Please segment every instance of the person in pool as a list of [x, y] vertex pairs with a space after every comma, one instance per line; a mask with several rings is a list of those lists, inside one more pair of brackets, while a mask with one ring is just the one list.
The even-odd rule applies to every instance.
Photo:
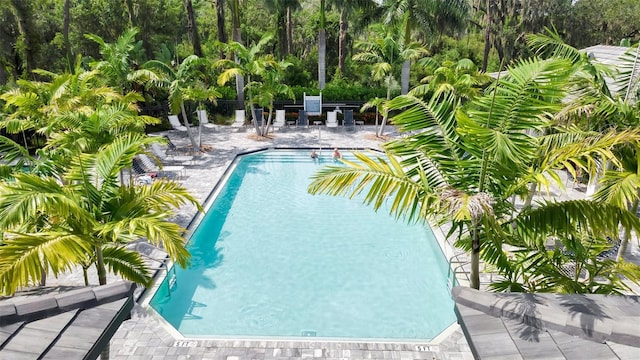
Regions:
[[338, 148], [334, 148], [333, 154], [333, 158], [334, 160], [339, 159], [343, 158], [342, 157], [341, 153], [339, 152]]
[[314, 148], [311, 152], [310, 157], [315, 160], [318, 159], [318, 155], [315, 150]]

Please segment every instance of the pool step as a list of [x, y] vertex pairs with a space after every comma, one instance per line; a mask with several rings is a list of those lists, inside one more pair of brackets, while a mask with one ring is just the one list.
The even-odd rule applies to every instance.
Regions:
[[[251, 163], [266, 163], [270, 162], [285, 163], [301, 163], [299, 162], [308, 163], [314, 162], [325, 163], [333, 163], [334, 161], [331, 151], [327, 150], [327, 151], [318, 152], [319, 158], [316, 160], [312, 159], [309, 154], [305, 152], [301, 152], [298, 154], [284, 153], [286, 154], [262, 154], [245, 158], [244, 161]], [[352, 160], [356, 158], [345, 154], [345, 158]]]

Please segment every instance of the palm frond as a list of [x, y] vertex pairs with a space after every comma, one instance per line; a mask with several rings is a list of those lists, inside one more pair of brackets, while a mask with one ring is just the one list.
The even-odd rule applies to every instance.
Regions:
[[143, 286], [148, 286], [151, 284], [152, 280], [150, 269], [140, 254], [134, 250], [130, 250], [123, 246], [114, 246], [108, 245], [103, 248], [103, 255], [105, 264], [110, 272], [120, 276], [125, 279], [134, 282]]
[[39, 282], [42, 276], [42, 265], [46, 266], [55, 276], [65, 271], [71, 270], [75, 264], [86, 258], [86, 252], [90, 250], [92, 244], [77, 236], [54, 231], [35, 234], [7, 233], [4, 238], [0, 247], [0, 289], [4, 295], [10, 295], [20, 288], [28, 286]]
[[387, 203], [390, 214], [396, 217], [404, 216], [408, 221], [425, 220], [428, 213], [434, 209], [433, 205], [438, 201], [434, 191], [430, 194], [425, 193], [424, 189], [431, 187], [424, 173], [415, 180], [410, 179], [404, 171], [401, 164], [394, 157], [373, 159], [362, 153], [356, 152], [354, 154], [359, 162], [343, 161], [346, 166], [327, 166], [312, 176], [312, 181], [308, 189], [311, 194], [327, 194], [335, 196], [347, 196], [352, 198], [363, 195], [362, 201], [377, 210]]
[[635, 231], [640, 230], [640, 219], [634, 214], [613, 204], [607, 204], [592, 200], [574, 200], [559, 202], [546, 202], [541, 206], [523, 211], [512, 220], [520, 239], [527, 239], [535, 238], [531, 232], [536, 232], [549, 235], [575, 233], [586, 229], [593, 234], [600, 236], [604, 235], [617, 234], [620, 226]]

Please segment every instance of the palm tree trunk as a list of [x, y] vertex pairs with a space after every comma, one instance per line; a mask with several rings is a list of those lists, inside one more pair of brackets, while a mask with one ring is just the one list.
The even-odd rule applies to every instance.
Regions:
[[271, 101], [269, 107], [268, 106], [269, 112], [268, 117], [263, 130], [263, 136], [267, 136], [268, 133], [271, 126], [273, 109], [273, 101]]
[[293, 53], [293, 46], [292, 29], [293, 25], [292, 20], [292, 14], [291, 7], [287, 7], [287, 53], [289, 54]]
[[592, 176], [590, 176], [589, 180], [585, 194], [587, 198], [591, 198], [592, 196], [597, 190], [600, 184], [600, 178], [602, 175], [608, 164], [604, 164], [602, 160], [596, 163], [596, 173]]
[[480, 247], [479, 230], [477, 223], [474, 222], [472, 232], [472, 240], [471, 259], [470, 266], [471, 264], [470, 279], [470, 287], [478, 290], [480, 289], [479, 268]]
[[345, 71], [345, 65], [346, 55], [348, 22], [345, 8], [343, 7], [340, 12], [339, 35], [339, 59], [338, 66], [340, 74], [344, 75]]
[[104, 260], [102, 249], [100, 245], [96, 245], [95, 247], [96, 255], [96, 265], [99, 284], [99, 285], [103, 285], [107, 284], [106, 270]]
[[320, 90], [324, 89], [326, 84], [326, 36], [325, 29], [320, 28], [318, 36], [318, 82]]
[[[380, 137], [383, 135], [384, 128], [388, 117], [388, 112], [385, 112], [378, 132], [377, 131], [377, 136]], [[387, 100], [388, 102], [391, 98], [391, 78], [387, 79]], [[377, 124], [377, 112], [376, 114], [376, 126]]]
[[[616, 257], [616, 261], [620, 261], [624, 260], [624, 256], [627, 250], [628, 246], [631, 236], [631, 229], [626, 227], [623, 239], [621, 241]], [[635, 214], [637, 213], [639, 204], [639, 199], [635, 199], [632, 204], [631, 211]]]
[[325, 88], [326, 76], [326, 43], [325, 20], [325, 0], [320, 0], [320, 20], [318, 38], [318, 81], [319, 89], [321, 90]]
[[182, 102], [181, 107], [181, 112], [183, 117], [184, 125], [186, 126], [187, 130], [187, 134], [193, 147], [194, 151], [199, 151], [199, 148], [197, 143], [191, 132], [191, 128], [190, 128], [184, 105]]
[[[248, 88], [248, 92], [250, 107], [250, 111], [252, 122], [254, 126], [256, 133], [258, 136], [262, 136], [262, 133], [260, 128], [257, 123], [257, 120], [255, 114], [255, 108], [252, 94], [251, 87]], [[248, 83], [251, 83], [251, 77], [249, 74], [247, 79]]]
[[84, 284], [85, 286], [89, 286], [88, 269], [87, 267], [83, 265], [82, 267], [83, 269], [83, 276]]
[[[217, 31], [218, 41], [221, 43], [227, 43], [228, 39], [226, 31], [225, 22], [225, 17], [224, 0], [216, 0], [216, 5], [217, 27]], [[225, 58], [225, 54], [223, 50], [220, 50], [220, 58], [223, 59]]]
[[405, 95], [406, 94], [408, 93], [409, 87], [411, 60], [407, 60], [403, 63], [401, 71], [401, 94]]
[[[240, 26], [240, 9], [239, 0], [232, 0], [230, 6], [231, 4], [232, 20], [232, 37], [233, 41], [241, 44], [242, 42], [241, 31]], [[245, 110], [244, 93], [244, 79], [243, 75], [238, 74], [236, 77], [237, 109], [241, 110]], [[239, 64], [240, 59], [235, 55], [235, 62]]]
[[283, 60], [288, 55], [287, 48], [288, 50], [287, 41], [287, 28], [286, 9], [278, 9], [277, 21], [278, 45], [279, 46], [280, 60]]
[[528, 194], [524, 204], [524, 208], [531, 206], [532, 200], [535, 194], [537, 187], [537, 182], [534, 182], [530, 184]]
[[[46, 286], [47, 274], [48, 271], [47, 270], [46, 266], [41, 266], [41, 273], [40, 286]], [[44, 262], [40, 262], [43, 263], [44, 265]]]
[[184, 3], [187, 14], [188, 28], [188, 32], [192, 42], [194, 54], [199, 57], [203, 57], [203, 53], [199, 35], [198, 33], [193, 6], [191, 0], [184, 0]]

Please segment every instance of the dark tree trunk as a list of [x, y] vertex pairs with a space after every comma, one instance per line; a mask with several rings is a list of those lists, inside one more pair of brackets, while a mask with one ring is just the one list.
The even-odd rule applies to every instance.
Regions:
[[69, 38], [70, 16], [70, 0], [65, 0], [64, 5], [63, 26], [64, 48], [65, 55], [67, 59], [69, 66], [71, 72], [73, 65], [73, 57], [71, 53], [71, 50]]
[[277, 24], [278, 44], [280, 60], [284, 59], [288, 55], [287, 48], [287, 36], [286, 13], [286, 9], [279, 9], [277, 16]]
[[30, 16], [27, 2], [23, 0], [12, 0], [18, 31], [20, 35], [18, 41], [20, 45], [17, 49], [20, 62], [18, 65], [18, 73], [25, 75], [29, 74], [33, 65], [32, 56], [31, 37], [29, 31], [30, 28], [28, 22]]
[[[242, 43], [241, 31], [240, 26], [240, 17], [239, 0], [231, 0], [232, 20], [232, 38], [234, 42]], [[237, 103], [236, 108], [239, 109], [244, 110], [245, 106], [244, 99], [244, 77], [241, 75], [236, 75], [236, 81]], [[237, 57], [234, 61], [238, 62]]]
[[292, 12], [290, 7], [287, 7], [287, 53], [292, 55], [293, 51], [293, 47], [292, 28], [293, 27], [292, 20]]
[[195, 19], [195, 15], [193, 10], [193, 6], [191, 0], [184, 0], [185, 8], [187, 13], [188, 27], [188, 32], [192, 41], [193, 49], [194, 54], [199, 57], [203, 57], [202, 47], [199, 36]]
[[338, 66], [340, 73], [344, 75], [345, 71], [345, 65], [347, 46], [347, 39], [348, 23], [346, 11], [343, 7], [340, 14], [340, 19], [339, 28], [340, 26], [339, 35], [339, 59]]
[[[226, 32], [225, 21], [225, 17], [224, 0], [216, 0], [217, 27], [218, 41], [221, 43], [227, 43], [228, 37]], [[225, 58], [225, 53], [221, 49], [220, 54], [220, 58], [223, 59]]]
[[486, 3], [485, 26], [484, 37], [484, 42], [485, 42], [484, 46], [483, 59], [481, 71], [486, 73], [488, 62], [488, 58], [491, 46], [490, 40], [491, 24], [491, 0], [487, 0]]
[[134, 5], [132, 0], [124, 0], [127, 9], [129, 21], [129, 25], [132, 27], [137, 26], [137, 22], [135, 14]]

